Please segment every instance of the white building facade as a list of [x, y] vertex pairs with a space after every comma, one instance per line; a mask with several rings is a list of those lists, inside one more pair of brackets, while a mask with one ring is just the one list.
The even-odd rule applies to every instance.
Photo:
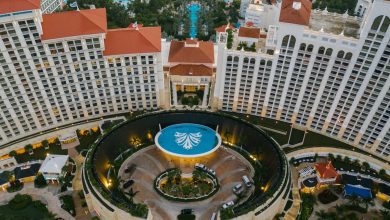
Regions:
[[[334, 137], [382, 157], [388, 159], [390, 154], [390, 40], [389, 15], [390, 1], [376, 0], [367, 11], [364, 18], [360, 19], [344, 15], [327, 14], [327, 12], [311, 11], [311, 3], [307, 1], [294, 2], [285, 0], [283, 3], [279, 21], [273, 25], [272, 41], [277, 44], [266, 44], [259, 38], [257, 52], [250, 52], [236, 49], [234, 43], [232, 49], [227, 49], [224, 42], [219, 43], [218, 65], [215, 94], [217, 107], [222, 110], [238, 112], [276, 119], [292, 123], [297, 126]], [[272, 36], [267, 33], [267, 38]]]
[[62, 9], [63, 5], [64, 7], [65, 1], [63, 0], [41, 0], [41, 9], [42, 13], [53, 13], [55, 11]]
[[[112, 114], [125, 113], [142, 110], [154, 110], [160, 108], [160, 97], [163, 86], [163, 75], [160, 49], [161, 45], [160, 27], [156, 30], [144, 29], [123, 29], [123, 32], [139, 31], [142, 36], [156, 36], [147, 42], [154, 42], [156, 49], [149, 50], [131, 45], [123, 46], [124, 51], [117, 50], [122, 45], [111, 45], [120, 40], [108, 38], [117, 38], [115, 31], [106, 31], [105, 9], [75, 11], [43, 15], [38, 5], [27, 8], [10, 7], [8, 11], [0, 9], [0, 94], [1, 98], [0, 107], [0, 144], [2, 145], [26, 136], [64, 125]], [[69, 27], [63, 27], [68, 22], [86, 22], [87, 16], [91, 16], [99, 22], [90, 26], [98, 31], [92, 34], [87, 34], [77, 29], [73, 30]], [[58, 26], [57, 33], [50, 28], [45, 34], [45, 25], [50, 25], [50, 21]], [[65, 29], [65, 35], [59, 28]], [[126, 40], [132, 42], [131, 38]]]

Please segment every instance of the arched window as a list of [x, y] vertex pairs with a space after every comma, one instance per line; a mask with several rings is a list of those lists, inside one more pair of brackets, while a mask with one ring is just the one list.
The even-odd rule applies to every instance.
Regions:
[[228, 56], [227, 59], [227, 61], [232, 61], [232, 56]]
[[342, 50], [338, 52], [337, 57], [338, 58], [342, 59], [343, 58], [345, 53], [344, 54], [344, 50], [343, 52]]
[[318, 50], [318, 54], [323, 55], [325, 51], [325, 48], [324, 47], [320, 47]]
[[352, 53], [350, 52], [348, 52], [345, 57], [345, 59], [350, 60], [351, 60], [352, 56]]
[[387, 30], [389, 26], [390, 22], [390, 18], [386, 16], [384, 19], [384, 20], [381, 26], [380, 31], [385, 33]]
[[328, 56], [332, 56], [331, 55], [333, 51], [331, 48], [329, 48], [327, 49], [325, 54]]
[[249, 60], [246, 56], [244, 59], [244, 63], [247, 64], [249, 63]]
[[255, 59], [253, 58], [251, 58], [250, 61], [251, 64], [255, 64]]
[[290, 39], [289, 46], [290, 48], [294, 48], [296, 42], [296, 38], [293, 36], [291, 36]]
[[237, 56], [234, 57], [234, 62], [238, 62], [239, 61], [239, 57]]
[[311, 43], [309, 46], [308, 44], [307, 50], [308, 52], [312, 52], [314, 47], [313, 46]]
[[287, 35], [283, 37], [282, 43], [282, 47], [287, 47], [289, 39], [289, 35]]
[[268, 61], [267, 64], [268, 67], [272, 66], [272, 61]]
[[383, 16], [383, 15], [376, 17], [371, 27], [371, 30], [373, 30], [377, 31], [382, 20]]
[[300, 50], [304, 51], [306, 47], [306, 44], [305, 43], [301, 43], [300, 46], [299, 50]]

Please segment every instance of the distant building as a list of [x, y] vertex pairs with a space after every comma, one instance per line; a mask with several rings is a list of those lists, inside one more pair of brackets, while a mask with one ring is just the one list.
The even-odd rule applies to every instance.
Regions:
[[264, 1], [259, 0], [255, 0], [250, 4], [248, 6], [245, 13], [245, 23], [246, 25], [251, 24], [255, 27], [262, 28], [268, 28], [270, 24], [271, 25], [276, 23], [279, 16], [280, 8], [280, 4], [275, 2], [275, 4], [269, 4]]

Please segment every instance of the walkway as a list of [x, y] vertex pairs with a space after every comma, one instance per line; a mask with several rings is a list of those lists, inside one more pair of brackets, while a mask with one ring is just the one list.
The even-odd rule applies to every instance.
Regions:
[[288, 211], [285, 216], [285, 219], [288, 220], [295, 220], [297, 217], [299, 213], [301, 202], [298, 185], [298, 173], [296, 168], [292, 166], [291, 167], [291, 171], [293, 187], [292, 190], [293, 202], [292, 206]]
[[16, 194], [27, 194], [32, 196], [33, 200], [39, 200], [43, 203], [47, 205], [49, 211], [53, 212], [58, 217], [62, 218], [66, 220], [72, 220], [75, 218], [68, 213], [68, 212], [61, 208], [61, 203], [58, 197], [51, 192], [49, 191], [49, 187], [46, 187], [42, 189], [36, 188], [35, 188], [33, 183], [25, 183], [25, 184], [22, 190], [17, 192], [11, 193], [9, 193], [5, 191], [0, 192], [0, 204], [5, 204], [9, 202]]

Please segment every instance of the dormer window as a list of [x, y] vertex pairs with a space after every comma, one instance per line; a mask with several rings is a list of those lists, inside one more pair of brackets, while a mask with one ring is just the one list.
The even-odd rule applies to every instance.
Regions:
[[292, 7], [296, 10], [302, 9], [301, 8], [301, 2], [295, 1], [294, 0]]

